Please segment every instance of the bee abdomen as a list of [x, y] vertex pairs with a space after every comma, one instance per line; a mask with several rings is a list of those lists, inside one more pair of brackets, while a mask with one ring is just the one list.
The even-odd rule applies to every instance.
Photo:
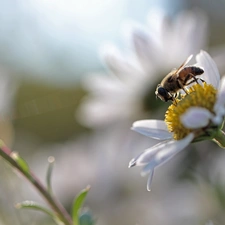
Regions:
[[194, 71], [194, 72], [196, 75], [200, 75], [204, 73], [204, 72], [203, 68], [197, 67], [193, 67]]
[[194, 75], [200, 75], [204, 73], [204, 72], [203, 68], [194, 66], [192, 66], [184, 68], [186, 69], [191, 73]]

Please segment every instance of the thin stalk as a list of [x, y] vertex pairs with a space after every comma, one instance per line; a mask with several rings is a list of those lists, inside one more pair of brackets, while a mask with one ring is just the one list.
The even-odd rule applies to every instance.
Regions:
[[51, 208], [57, 215], [58, 218], [66, 225], [73, 225], [72, 219], [71, 217], [65, 209], [60, 202], [51, 195], [40, 181], [33, 172], [29, 170], [29, 172], [23, 170], [23, 169], [11, 156], [12, 153], [10, 149], [5, 146], [0, 146], [0, 156], [6, 160], [11, 166], [15, 168], [32, 184], [40, 193]]
[[213, 140], [215, 142], [222, 148], [225, 148], [225, 134], [223, 130], [218, 130], [218, 131], [214, 137]]

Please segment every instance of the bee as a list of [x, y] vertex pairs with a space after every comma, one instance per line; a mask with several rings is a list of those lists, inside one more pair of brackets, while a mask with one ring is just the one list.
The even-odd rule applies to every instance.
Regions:
[[[161, 82], [161, 83], [157, 85], [156, 92], [155, 90], [156, 97], [160, 98], [162, 101], [166, 102], [170, 100], [174, 102], [176, 102], [176, 98], [180, 90], [183, 89], [187, 95], [187, 92], [185, 88], [185, 87], [189, 85], [194, 82], [198, 83], [198, 79], [195, 77], [202, 74], [204, 73], [204, 72], [203, 68], [195, 66], [186, 66], [187, 64], [191, 59], [193, 55], [190, 55], [181, 65], [178, 69], [174, 69], [168, 74], [165, 77]], [[203, 81], [202, 79], [199, 80]]]

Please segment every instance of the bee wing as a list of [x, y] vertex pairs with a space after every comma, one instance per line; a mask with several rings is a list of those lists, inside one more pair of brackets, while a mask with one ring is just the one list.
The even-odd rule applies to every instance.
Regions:
[[175, 74], [179, 74], [179, 73], [190, 60], [192, 59], [193, 55], [190, 55], [181, 65], [176, 71]]

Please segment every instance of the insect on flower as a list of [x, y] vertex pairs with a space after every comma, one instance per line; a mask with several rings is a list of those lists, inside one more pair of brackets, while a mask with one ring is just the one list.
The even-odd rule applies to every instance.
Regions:
[[176, 98], [179, 90], [183, 89], [187, 95], [187, 92], [184, 86], [187, 86], [194, 82], [198, 83], [198, 79], [195, 77], [204, 73], [204, 71], [201, 67], [197, 67], [193, 65], [191, 66], [186, 66], [187, 64], [191, 59], [193, 55], [190, 55], [182, 64], [178, 69], [174, 69], [168, 74], [165, 77], [157, 87], [155, 92], [156, 96], [162, 100], [162, 101], [167, 102], [168, 100], [175, 101]]
[[[211, 140], [222, 148], [225, 148], [225, 133], [222, 129], [225, 121], [225, 76], [220, 80], [220, 75], [217, 67], [215, 63], [208, 53], [204, 51], [200, 51], [196, 58], [197, 65], [201, 65], [205, 70], [202, 76], [204, 83], [195, 83], [187, 89], [185, 94], [181, 95], [179, 99], [175, 99], [176, 92], [172, 92], [171, 96], [173, 97], [177, 104], [171, 104], [166, 111], [164, 121], [151, 119], [149, 120], [141, 120], [133, 123], [132, 130], [140, 133], [144, 135], [162, 141], [157, 144], [149, 148], [130, 161], [129, 167], [139, 166], [143, 167], [141, 174], [143, 176], [148, 175], [147, 190], [151, 191], [151, 185], [155, 169], [159, 166], [167, 162], [193, 142], [196, 142], [206, 140]], [[190, 83], [192, 78], [195, 80], [192, 76], [190, 80], [186, 78], [186, 83]], [[197, 82], [200, 78], [196, 78]], [[181, 67], [185, 65], [185, 62]]]

